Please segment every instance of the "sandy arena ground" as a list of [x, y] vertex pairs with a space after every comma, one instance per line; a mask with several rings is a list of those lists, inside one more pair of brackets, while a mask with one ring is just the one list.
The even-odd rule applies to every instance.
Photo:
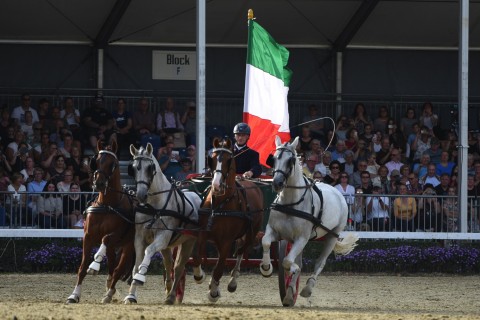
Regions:
[[[208, 287], [207, 281], [200, 285], [194, 284], [191, 274], [187, 276], [187, 287], [183, 305], [165, 306], [162, 302], [165, 295], [160, 277], [155, 275], [147, 275], [147, 283], [139, 291], [139, 303], [135, 305], [123, 305], [122, 301], [128, 290], [125, 283], [119, 283], [115, 302], [107, 305], [100, 304], [106, 275], [88, 276], [84, 282], [82, 296], [80, 304], [65, 304], [66, 299], [73, 290], [76, 276], [72, 274], [0, 274], [0, 319], [189, 319], [313, 319], [317, 320], [330, 319], [480, 319], [480, 276], [422, 276], [344, 275], [328, 274], [320, 277], [312, 297], [309, 300], [299, 297], [294, 308], [282, 307], [278, 292], [277, 277], [265, 278], [258, 274], [242, 274], [239, 280], [237, 292], [231, 294], [226, 289], [228, 278], [223, 276], [221, 284], [222, 296], [216, 304], [209, 304], [206, 295]], [[301, 285], [306, 281], [306, 276], [302, 276]]]

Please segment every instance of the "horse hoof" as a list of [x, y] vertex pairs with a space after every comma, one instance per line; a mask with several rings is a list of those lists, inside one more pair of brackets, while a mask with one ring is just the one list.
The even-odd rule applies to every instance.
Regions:
[[307, 298], [311, 297], [312, 293], [312, 291], [310, 287], [309, 286], [305, 286], [300, 293], [300, 297], [301, 296], [305, 298]]
[[70, 295], [67, 299], [66, 303], [68, 304], [79, 303], [80, 299], [81, 298], [77, 295], [73, 294], [71, 295]]
[[124, 300], [124, 304], [136, 304], [137, 302], [137, 300], [135, 296], [133, 295], [128, 295]]
[[227, 287], [228, 291], [231, 293], [235, 292], [237, 288], [237, 284], [235, 283], [233, 284], [229, 283]]
[[205, 273], [203, 271], [201, 275], [202, 276], [195, 276], [194, 274], [194, 280], [197, 284], [201, 284], [205, 281], [206, 277]]
[[[269, 277], [271, 276], [273, 271], [273, 267], [271, 263], [268, 265], [260, 265], [260, 270], [263, 277]], [[264, 268], [267, 267], [267, 269]]]
[[293, 307], [294, 305], [293, 293], [293, 289], [290, 287], [288, 287], [287, 292], [282, 302], [282, 305], [285, 307]]
[[214, 303], [216, 303], [220, 297], [221, 295], [220, 296], [220, 291], [218, 291], [216, 295], [217, 296], [212, 296], [211, 292], [208, 292], [207, 296], [209, 301], [209, 302]]
[[165, 304], [168, 305], [173, 305], [175, 301], [174, 297], [167, 297], [164, 301]]
[[104, 304], [108, 304], [112, 302], [112, 297], [108, 295], [107, 295], [103, 297], [102, 302]]

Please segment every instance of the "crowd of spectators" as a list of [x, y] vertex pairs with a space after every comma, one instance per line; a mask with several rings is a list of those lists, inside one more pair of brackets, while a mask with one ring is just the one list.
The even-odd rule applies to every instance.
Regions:
[[[148, 141], [152, 142], [155, 154], [164, 173], [169, 180], [184, 180], [189, 174], [201, 171], [195, 164], [196, 111], [194, 102], [190, 101], [178, 109], [174, 99], [169, 97], [164, 100], [165, 107], [156, 114], [150, 109], [150, 99], [142, 98], [137, 101], [133, 111], [127, 110], [125, 99], [119, 98], [111, 110], [105, 108], [103, 96], [96, 96], [88, 108], [81, 111], [70, 97], [65, 98], [61, 106], [52, 106], [47, 99], [40, 99], [36, 108], [32, 107], [29, 94], [22, 94], [20, 106], [6, 106], [0, 110], [0, 190], [5, 195], [0, 201], [9, 225], [31, 224], [46, 228], [63, 227], [76, 228], [82, 225], [82, 212], [86, 204], [84, 196], [76, 197], [79, 191], [91, 191], [91, 175], [85, 150], [95, 150], [99, 139], [108, 145], [114, 139], [119, 146], [119, 157], [128, 160], [130, 143], [144, 144]], [[418, 229], [433, 231], [458, 231], [458, 207], [455, 199], [448, 198], [437, 200], [437, 204], [427, 199], [426, 195], [444, 196], [457, 193], [457, 137], [454, 131], [442, 132], [438, 127], [438, 118], [431, 103], [425, 103], [421, 114], [417, 116], [413, 108], [408, 108], [402, 120], [390, 117], [388, 106], [379, 107], [377, 115], [368, 115], [364, 105], [358, 102], [351, 115], [343, 114], [338, 117], [335, 126], [324, 120], [319, 120], [319, 109], [314, 105], [309, 106], [303, 121], [308, 123], [301, 128], [299, 149], [306, 176], [335, 186], [347, 197], [351, 212], [350, 219], [356, 229], [414, 231]], [[480, 186], [480, 136], [469, 133], [468, 179], [468, 195], [477, 196]], [[473, 210], [469, 213], [470, 221], [478, 222], [478, 214]], [[479, 227], [472, 223], [471, 230]], [[14, 220], [19, 216], [24, 218], [20, 221]]]
[[[343, 114], [338, 117], [335, 124], [336, 130], [332, 137], [331, 127], [322, 121], [321, 125], [309, 123], [302, 126], [298, 152], [303, 160], [304, 174], [309, 178], [332, 185], [345, 195], [350, 208], [349, 228], [360, 230], [389, 231], [459, 231], [459, 217], [457, 199], [448, 196], [457, 195], [457, 136], [454, 130], [445, 132], [438, 127], [438, 118], [431, 103], [425, 102], [421, 113], [418, 117], [412, 107], [407, 108], [405, 116], [400, 119], [395, 119], [390, 116], [387, 106], [379, 107], [377, 115], [368, 115], [365, 106], [359, 102], [351, 115]], [[468, 195], [473, 196], [476, 201], [480, 188], [480, 135], [469, 131], [468, 166]], [[480, 232], [479, 215], [477, 207], [470, 202], [468, 215], [469, 231]], [[319, 118], [316, 105], [310, 105], [305, 122]]]
[[150, 101], [145, 98], [139, 99], [133, 112], [127, 111], [125, 98], [118, 98], [112, 110], [106, 109], [103, 96], [96, 96], [89, 107], [82, 110], [74, 104], [74, 99], [66, 96], [60, 106], [53, 105], [46, 99], [40, 99], [34, 108], [30, 95], [26, 93], [20, 96], [20, 106], [3, 106], [0, 112], [0, 226], [38, 226], [42, 228], [83, 228], [83, 219], [82, 214], [88, 201], [88, 196], [78, 192], [90, 192], [92, 174], [89, 167], [89, 158], [95, 151], [98, 140], [109, 145], [115, 139], [119, 147], [118, 154], [120, 159], [126, 160], [130, 159], [129, 148], [130, 143], [145, 144], [148, 140], [154, 145], [156, 156], [167, 177], [171, 180], [183, 180], [187, 175], [196, 171], [195, 154], [195, 104], [191, 101], [187, 103], [183, 115], [176, 111], [175, 100], [170, 97], [165, 99], [165, 108], [155, 115], [150, 109]]

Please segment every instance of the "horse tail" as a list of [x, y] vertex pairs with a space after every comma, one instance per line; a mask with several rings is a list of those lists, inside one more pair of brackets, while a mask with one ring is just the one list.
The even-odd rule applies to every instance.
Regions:
[[342, 240], [337, 240], [334, 247], [333, 252], [334, 250], [335, 255], [346, 255], [350, 253], [357, 245], [358, 237], [357, 235], [352, 233], [348, 233]]

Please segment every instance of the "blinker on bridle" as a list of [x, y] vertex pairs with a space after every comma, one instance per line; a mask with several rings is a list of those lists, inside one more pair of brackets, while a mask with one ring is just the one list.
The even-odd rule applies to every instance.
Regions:
[[[142, 163], [143, 161], [147, 161], [150, 163], [146, 165], [149, 166], [155, 166], [153, 161], [151, 158], [144, 156], [140, 155], [134, 157], [133, 160], [134, 161], [138, 160], [138, 166], [137, 170], [141, 170], [142, 168]], [[155, 175], [156, 175], [156, 171], [154, 168], [151, 173], [150, 181], [143, 181], [145, 180], [136, 181], [137, 184], [145, 184], [149, 189]], [[132, 166], [133, 168], [133, 163]]]
[[[106, 178], [107, 179], [107, 183], [108, 185], [108, 181], [117, 167], [118, 159], [115, 153], [107, 150], [100, 150], [98, 154], [101, 155], [109, 155], [113, 157], [114, 159], [114, 163], [111, 172], [108, 174], [102, 170], [98, 169], [98, 168], [94, 171], [93, 175], [94, 179], [98, 173], [102, 173]], [[100, 160], [104, 159], [103, 158], [103, 157], [99, 159]]]
[[290, 175], [294, 166], [296, 160], [294, 152], [289, 149], [286, 146], [286, 142], [285, 145], [276, 148], [276, 151], [280, 151], [280, 153], [277, 158], [279, 161], [282, 157], [284, 152], [286, 151], [292, 154], [289, 160], [289, 171], [287, 172], [284, 171], [279, 169], [273, 171], [273, 174], [277, 173], [277, 172], [282, 174], [286, 181]]
[[[212, 153], [218, 153], [217, 160], [218, 158], [218, 162], [222, 162], [223, 160], [223, 153], [225, 152], [231, 155], [233, 155], [233, 154], [232, 150], [226, 148], [220, 147], [218, 148], [214, 148], [212, 151]], [[214, 175], [216, 173], [220, 173], [222, 177], [223, 180], [225, 181], [227, 178], [230, 170], [229, 169], [226, 173], [225, 175], [222, 171], [222, 170], [214, 169], [216, 170], [213, 170]], [[229, 161], [228, 167], [230, 168], [231, 163]], [[230, 161], [233, 159], [231, 158], [228, 160]]]

